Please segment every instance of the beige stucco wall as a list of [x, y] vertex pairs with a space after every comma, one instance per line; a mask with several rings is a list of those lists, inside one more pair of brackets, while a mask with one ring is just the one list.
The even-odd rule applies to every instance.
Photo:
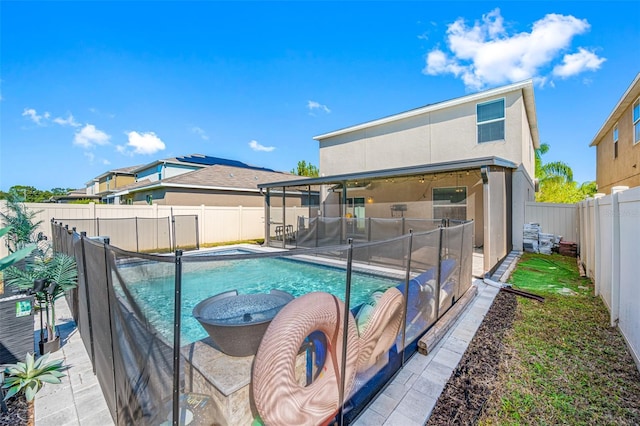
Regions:
[[107, 188], [107, 177], [101, 178], [98, 185], [98, 192], [104, 192], [108, 190], [112, 190], [126, 186], [135, 182], [135, 177], [130, 175], [123, 175], [114, 174], [110, 175], [109, 188]]
[[484, 267], [485, 271], [489, 271], [494, 265], [508, 254], [507, 239], [507, 228], [508, 224], [507, 207], [505, 200], [507, 200], [507, 189], [505, 172], [503, 169], [493, 168], [489, 171], [488, 184], [484, 186], [484, 211], [488, 218], [484, 223], [484, 235], [489, 237], [485, 239], [484, 250]]
[[[407, 209], [402, 216], [406, 218], [433, 219], [433, 189], [438, 188], [462, 186], [467, 188], [467, 219], [476, 221], [474, 245], [479, 246], [483, 245], [484, 234], [482, 224], [484, 220], [482, 199], [483, 191], [479, 170], [473, 170], [468, 173], [464, 172], [450, 173], [424, 176], [424, 182], [420, 182], [421, 176], [415, 176], [376, 181], [371, 184], [367, 189], [347, 189], [347, 198], [365, 198], [365, 217], [382, 218], [389, 218], [393, 217], [391, 206], [395, 204], [405, 204]], [[341, 192], [334, 192], [329, 194], [323, 205], [323, 215], [327, 217], [337, 217], [341, 215], [340, 206]]]
[[614, 159], [613, 128], [616, 123], [610, 123], [610, 129], [601, 140], [597, 143], [596, 180], [598, 187], [598, 192], [609, 194], [611, 193], [611, 188], [615, 186], [628, 186], [629, 188], [640, 186], [640, 143], [633, 144], [632, 102], [624, 111], [618, 122], [618, 157]]
[[531, 136], [528, 125], [521, 90], [504, 95], [483, 99], [482, 102], [505, 98], [505, 140], [478, 144], [477, 139], [476, 108], [477, 102], [471, 102], [405, 119], [327, 138], [320, 141], [320, 172], [327, 176], [346, 173], [360, 172], [495, 156], [509, 160], [518, 165], [524, 162], [526, 171], [533, 175], [533, 162], [529, 158], [529, 146], [531, 146]]

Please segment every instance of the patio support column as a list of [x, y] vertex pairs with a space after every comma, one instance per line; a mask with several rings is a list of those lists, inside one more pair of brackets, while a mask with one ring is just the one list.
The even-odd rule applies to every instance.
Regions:
[[491, 242], [491, 216], [490, 205], [491, 207], [490, 198], [489, 173], [489, 169], [486, 165], [481, 168], [481, 174], [483, 185], [483, 228], [484, 232], [483, 241], [483, 273], [489, 271], [491, 266], [490, 264]]
[[340, 220], [341, 226], [341, 244], [346, 238], [346, 217], [347, 195], [347, 181], [343, 181], [342, 184], [343, 187], [341, 204], [341, 222]]
[[287, 188], [283, 186], [282, 189], [282, 222], [283, 220], [282, 229], [282, 249], [286, 248], [286, 215], [286, 194], [285, 189]]
[[265, 228], [264, 233], [265, 231], [265, 244], [268, 248], [270, 245], [270, 192], [270, 188], [266, 188], [265, 200], [264, 223]]

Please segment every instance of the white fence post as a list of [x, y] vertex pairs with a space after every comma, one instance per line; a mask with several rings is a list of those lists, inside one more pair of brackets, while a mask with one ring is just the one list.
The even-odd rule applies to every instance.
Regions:
[[601, 294], [600, 287], [602, 282], [601, 271], [601, 222], [602, 219], [600, 215], [599, 197], [593, 199], [594, 209], [594, 219], [593, 223], [594, 233], [594, 247], [593, 245], [595, 265], [593, 265], [594, 271], [592, 278], [594, 282], [595, 295], [597, 296]]
[[620, 220], [619, 193], [629, 188], [625, 186], [617, 186], [612, 188], [612, 233], [611, 282], [611, 326], [614, 327], [617, 325], [619, 319], [620, 297]]

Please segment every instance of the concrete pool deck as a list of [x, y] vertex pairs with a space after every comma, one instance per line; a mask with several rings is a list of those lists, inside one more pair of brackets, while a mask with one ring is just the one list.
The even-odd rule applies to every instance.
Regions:
[[[473, 278], [473, 283], [478, 289], [478, 294], [430, 354], [426, 356], [416, 353], [405, 366], [367, 408], [354, 424], [359, 426], [380, 425], [387, 426], [400, 425], [404, 426], [423, 425], [430, 415], [440, 394], [476, 332], [499, 290], [486, 284], [480, 279]], [[54, 385], [47, 384], [35, 397], [35, 422], [36, 426], [101, 425], [109, 426], [114, 424], [84, 345], [70, 313], [66, 300], [62, 298], [55, 304], [61, 330], [62, 348], [52, 355], [51, 359], [64, 359], [69, 368], [62, 384]], [[518, 260], [512, 252], [491, 279], [498, 282], [504, 272]], [[35, 329], [39, 331], [39, 321], [36, 316]]]

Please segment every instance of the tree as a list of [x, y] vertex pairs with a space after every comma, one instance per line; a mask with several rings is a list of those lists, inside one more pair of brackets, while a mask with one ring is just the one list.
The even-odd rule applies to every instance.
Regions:
[[305, 160], [302, 160], [297, 162], [297, 169], [292, 169], [290, 173], [301, 176], [314, 177], [319, 177], [319, 172], [318, 168], [310, 163], [307, 164]]
[[539, 182], [540, 189], [536, 196], [536, 201], [540, 202], [561, 203], [575, 203], [584, 200], [586, 197], [594, 195], [597, 189], [594, 181], [579, 184], [573, 180], [573, 173], [571, 167], [563, 162], [559, 161], [547, 163], [543, 163], [542, 155], [549, 151], [549, 144], [543, 143], [535, 152], [535, 174]]

